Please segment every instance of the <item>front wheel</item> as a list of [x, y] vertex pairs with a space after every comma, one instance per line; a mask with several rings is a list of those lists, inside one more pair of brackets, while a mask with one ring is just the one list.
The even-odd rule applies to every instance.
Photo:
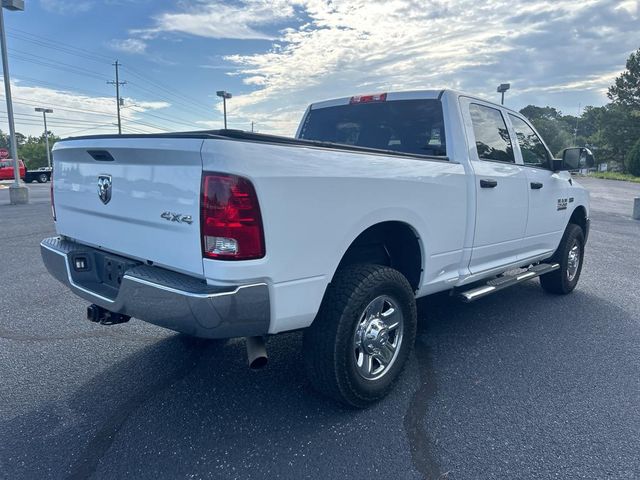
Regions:
[[584, 235], [582, 229], [578, 226], [574, 224], [569, 224], [566, 229], [560, 244], [557, 250], [550, 261], [561, 264], [559, 269], [544, 275], [540, 276], [540, 282], [543, 289], [548, 292], [558, 294], [567, 294], [574, 290], [579, 280], [583, 264], [584, 248]]
[[417, 318], [414, 292], [407, 280], [400, 272], [389, 267], [377, 265], [352, 265], [339, 270], [329, 286], [317, 317], [312, 325], [305, 331], [303, 342], [305, 368], [309, 379], [315, 389], [349, 406], [363, 408], [382, 398], [390, 391], [403, 369], [415, 341]]

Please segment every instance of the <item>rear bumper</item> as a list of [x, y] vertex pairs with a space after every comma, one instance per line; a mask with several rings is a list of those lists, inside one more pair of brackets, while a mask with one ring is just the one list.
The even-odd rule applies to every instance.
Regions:
[[[206, 284], [203, 280], [157, 267], [133, 263], [125, 270], [118, 288], [111, 287], [101, 282], [99, 270], [96, 266], [102, 251], [58, 237], [52, 237], [41, 241], [41, 252], [44, 263], [51, 274], [80, 297], [107, 310], [137, 318], [156, 325], [198, 337], [211, 338], [226, 338], [268, 334], [270, 319], [270, 307], [268, 286], [263, 283], [219, 287]], [[87, 259], [91, 271], [77, 272], [74, 266], [73, 259], [79, 256]]]

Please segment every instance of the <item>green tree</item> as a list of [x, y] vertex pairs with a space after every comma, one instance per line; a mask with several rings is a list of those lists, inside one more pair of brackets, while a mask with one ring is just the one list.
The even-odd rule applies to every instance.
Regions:
[[619, 76], [615, 80], [614, 84], [610, 86], [607, 94], [610, 99], [616, 104], [636, 110], [640, 109], [640, 49], [630, 55], [626, 62], [626, 70]]
[[[5, 133], [0, 129], [0, 148], [5, 148], [10, 150], [10, 135]], [[22, 134], [16, 131], [16, 137], [18, 148], [24, 144], [27, 138]]]
[[[32, 170], [43, 166], [47, 166], [46, 144], [44, 135], [40, 136], [29, 136], [18, 149], [19, 151], [19, 156], [25, 163], [28, 169]], [[59, 138], [53, 135], [49, 135], [49, 144], [52, 149], [55, 142], [59, 140]]]
[[558, 155], [561, 150], [573, 145], [573, 131], [576, 117], [563, 116], [561, 112], [551, 106], [541, 107], [529, 105], [519, 111], [530, 120], [554, 155]]
[[638, 139], [627, 155], [625, 161], [625, 165], [628, 172], [636, 176], [640, 176], [640, 139]]

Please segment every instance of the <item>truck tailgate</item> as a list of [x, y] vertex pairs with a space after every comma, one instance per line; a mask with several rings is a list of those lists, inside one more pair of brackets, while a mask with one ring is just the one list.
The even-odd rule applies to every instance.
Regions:
[[81, 139], [58, 142], [54, 150], [54, 198], [58, 233], [80, 242], [131, 258], [146, 261], [171, 269], [201, 276], [203, 272], [199, 219], [199, 207], [202, 169], [201, 150], [202, 140], [195, 138], [122, 138], [112, 137], [101, 139]]

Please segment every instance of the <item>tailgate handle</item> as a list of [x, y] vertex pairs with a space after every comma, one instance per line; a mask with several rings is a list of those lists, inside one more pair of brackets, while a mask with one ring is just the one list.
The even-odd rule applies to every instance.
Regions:
[[498, 184], [499, 183], [495, 180], [491, 179], [482, 179], [481, 178], [480, 183], [481, 188], [495, 188]]
[[87, 153], [92, 156], [95, 160], [100, 161], [114, 161], [113, 157], [108, 151], [104, 150], [88, 150]]

